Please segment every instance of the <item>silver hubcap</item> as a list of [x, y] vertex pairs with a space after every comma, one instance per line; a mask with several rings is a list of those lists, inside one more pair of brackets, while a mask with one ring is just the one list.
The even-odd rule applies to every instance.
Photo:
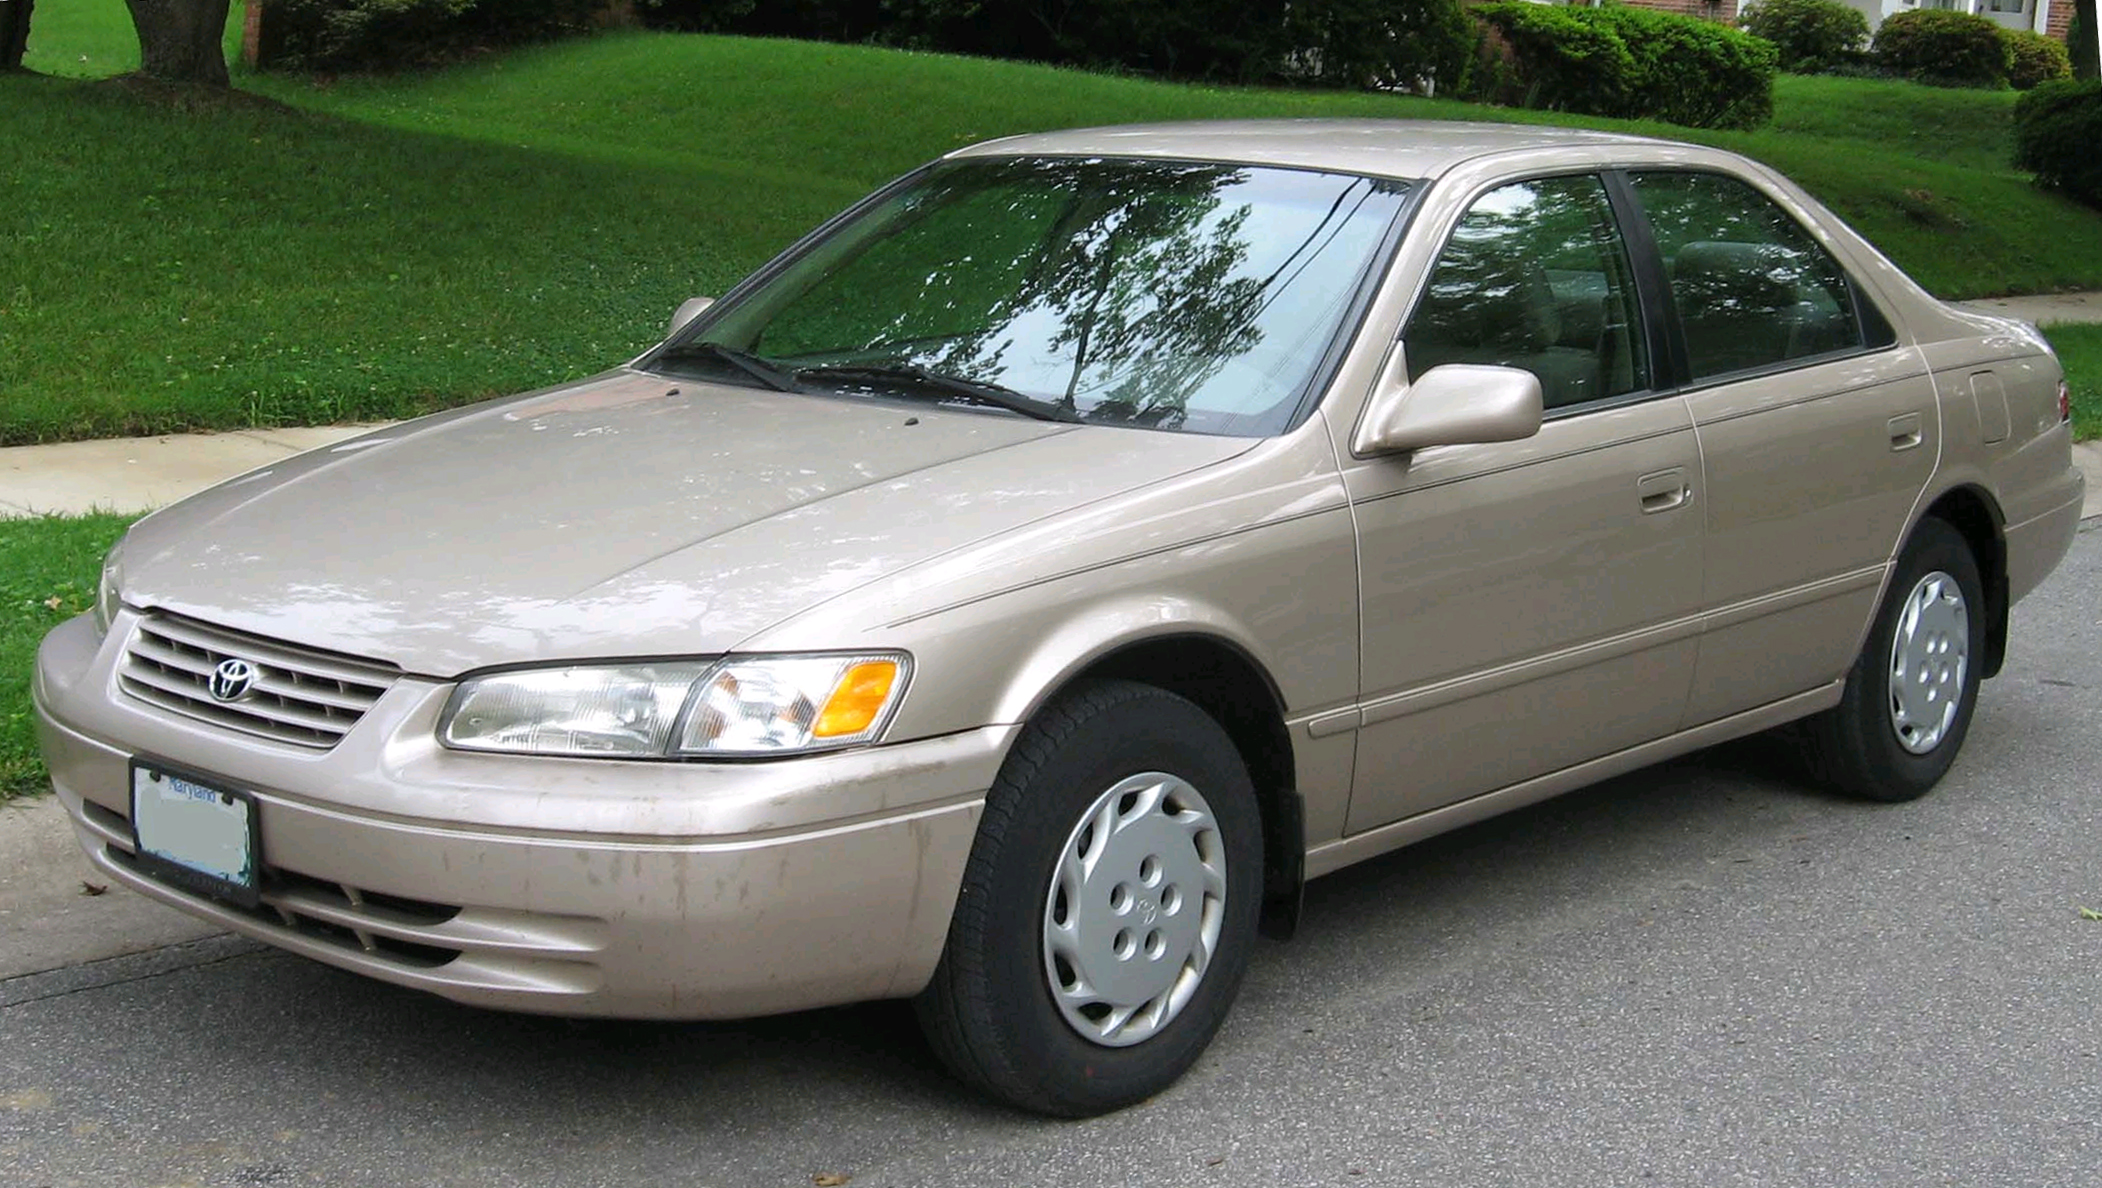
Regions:
[[1054, 1000], [1073, 1030], [1094, 1043], [1117, 1048], [1142, 1042], [1168, 1024], [1190, 1001], [1211, 961], [1223, 927], [1226, 893], [1224, 844], [1211, 809], [1194, 787], [1172, 774], [1149, 772], [1125, 778], [1100, 795], [1082, 816], [1063, 846], [1047, 890], [1043, 921], [1044, 970]]
[[1968, 615], [1960, 588], [1953, 576], [1937, 570], [1923, 577], [1905, 600], [1896, 625], [1890, 659], [1890, 709], [1892, 726], [1901, 745], [1912, 754], [1925, 754], [1938, 746], [1955, 720], [1963, 698], [1968, 658]]

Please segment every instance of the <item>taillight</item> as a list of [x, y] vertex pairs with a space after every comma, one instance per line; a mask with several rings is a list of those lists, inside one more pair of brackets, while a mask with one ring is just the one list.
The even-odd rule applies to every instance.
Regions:
[[2071, 407], [2069, 385], [2062, 377], [2057, 386], [2058, 410], [2060, 414], [2061, 423], [2069, 422], [2071, 418]]

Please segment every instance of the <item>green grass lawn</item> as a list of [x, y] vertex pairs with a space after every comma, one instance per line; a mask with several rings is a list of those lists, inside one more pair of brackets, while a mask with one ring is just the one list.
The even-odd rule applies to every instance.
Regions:
[[[2006, 168], [2009, 96], [1855, 80], [1782, 78], [1774, 126], [1753, 133], [1710, 133], [1379, 95], [1196, 87], [991, 61], [848, 46], [626, 32], [503, 53], [443, 71], [325, 81], [237, 72], [237, 85], [269, 99], [180, 111], [111, 86], [33, 76], [0, 81], [0, 404], [0, 444], [130, 433], [396, 416], [584, 374], [619, 361], [654, 339], [672, 307], [691, 293], [718, 292], [808, 226], [878, 182], [959, 144], [1007, 133], [1089, 123], [1220, 116], [1349, 115], [1554, 120], [1696, 138], [1753, 154], [1807, 184], [1931, 289], [1950, 296], [2102, 286], [2102, 218], [2040, 193]], [[136, 55], [121, 0], [42, 5], [29, 42], [33, 67], [87, 74], [125, 69]]]
[[105, 516], [0, 521], [0, 801], [45, 790], [47, 775], [36, 750], [29, 697], [29, 682], [36, 646], [48, 629], [91, 606], [102, 557], [133, 517]]
[[2018, 93], [2011, 90], [1929, 88], [1905, 81], [1785, 75], [1778, 79], [1775, 119], [1753, 136], [1873, 142], [1885, 152], [1988, 172], [2007, 171], [2012, 151], [2011, 120]]
[[[122, 0], [76, 0], [61, 4], [46, 1], [32, 15], [32, 25], [22, 64], [31, 71], [65, 77], [97, 78], [138, 69], [141, 51]], [[240, 23], [238, 3], [227, 25], [231, 37]]]
[[2065, 325], [2046, 326], [2045, 333], [2061, 361], [2069, 384], [2076, 439], [2084, 441], [2102, 437], [2102, 325]]
[[1564, 123], [1694, 140], [1746, 153], [1779, 169], [1819, 195], [1928, 288], [1949, 298], [2102, 287], [2102, 216], [2038, 191], [2010, 167], [2012, 94], [1929, 88], [1901, 82], [1784, 76], [1777, 81], [1777, 122], [1755, 132], [1719, 132], [1375, 94], [1200, 87], [994, 61], [810, 43], [619, 33], [521, 51], [475, 66], [411, 77], [343, 78], [320, 90], [288, 78], [253, 77], [244, 84], [299, 105], [359, 120], [620, 160], [663, 159], [790, 184], [819, 179], [863, 190], [948, 148], [1008, 133], [1094, 123], [1261, 116], [1362, 116]]
[[0, 79], [0, 251], [0, 444], [205, 427], [309, 423], [403, 415], [595, 371], [654, 341], [675, 302], [693, 292], [718, 291], [770, 245], [839, 204], [839, 195], [753, 203], [746, 184], [638, 162], [625, 165], [358, 124], [254, 101], [198, 112], [177, 110], [104, 85], [29, 76]]
[[[140, 47], [123, 0], [47, 0], [36, 7], [23, 64], [30, 71], [63, 77], [100, 78], [136, 70], [140, 63]], [[243, 0], [233, 0], [223, 43], [228, 62], [238, 61], [243, 25]]]

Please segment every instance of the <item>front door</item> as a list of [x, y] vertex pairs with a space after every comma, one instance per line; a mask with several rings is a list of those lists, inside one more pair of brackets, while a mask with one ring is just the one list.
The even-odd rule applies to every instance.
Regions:
[[1525, 368], [1540, 377], [1549, 418], [1537, 436], [1520, 442], [1427, 448], [1408, 455], [1346, 461], [1345, 481], [1357, 520], [1363, 604], [1360, 731], [1349, 832], [1375, 827], [1668, 734], [1681, 718], [1694, 663], [1701, 594], [1704, 482], [1692, 418], [1683, 399], [1654, 393], [1652, 362], [1628, 255], [1601, 179], [1578, 175], [1536, 179], [1491, 189], [1472, 205], [1439, 258], [1400, 344], [1411, 379], [1442, 362], [1487, 363]]

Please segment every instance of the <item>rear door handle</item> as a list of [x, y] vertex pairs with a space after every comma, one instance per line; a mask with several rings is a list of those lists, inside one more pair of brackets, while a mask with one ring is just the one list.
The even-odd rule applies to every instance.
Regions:
[[1652, 514], [1678, 508], [1690, 501], [1693, 491], [1685, 477], [1683, 468], [1674, 468], [1641, 476], [1636, 483], [1639, 503], [1643, 514]]
[[1918, 447], [1923, 441], [1921, 413], [1913, 412], [1891, 418], [1888, 422], [1890, 447], [1893, 452], [1900, 452]]

